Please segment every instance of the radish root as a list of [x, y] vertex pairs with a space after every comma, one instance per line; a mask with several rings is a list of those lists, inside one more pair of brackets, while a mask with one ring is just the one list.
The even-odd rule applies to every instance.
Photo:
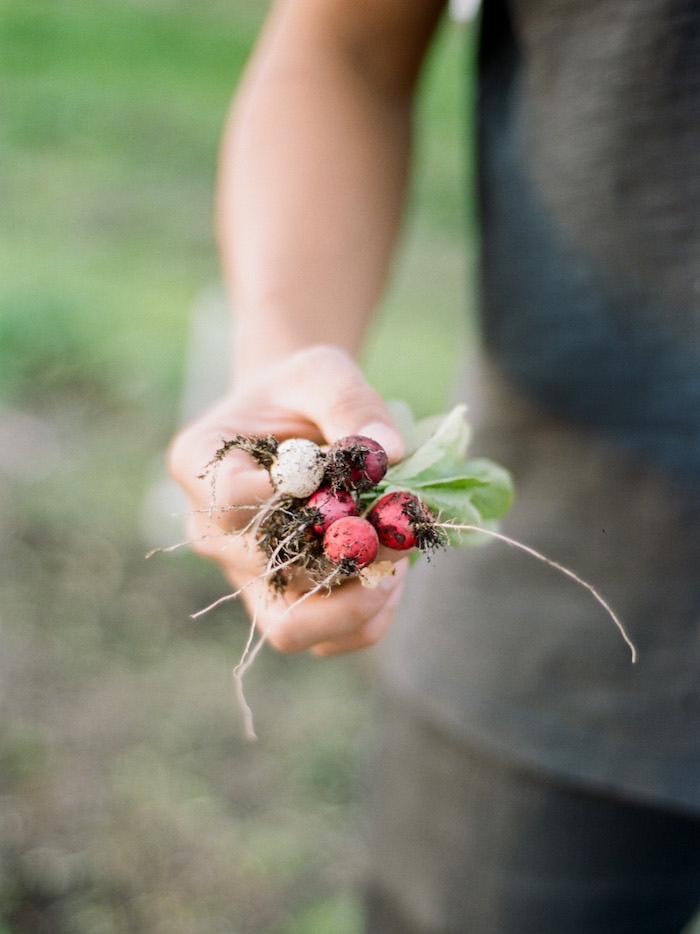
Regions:
[[246, 737], [251, 740], [257, 740], [257, 735], [254, 728], [253, 712], [245, 696], [243, 681], [244, 676], [267, 641], [269, 637], [292, 611], [309, 598], [322, 590], [330, 590], [331, 586], [343, 575], [335, 568], [328, 576], [298, 598], [286, 608], [279, 618], [259, 636], [258, 641], [254, 644], [254, 640], [260, 601], [265, 595], [265, 591], [262, 587], [256, 600], [246, 643], [239, 661], [232, 671], [233, 675], [237, 701], [243, 717], [244, 727]]
[[436, 523], [440, 528], [455, 531], [463, 531], [483, 533], [508, 545], [519, 549], [568, 577], [588, 591], [607, 613], [617, 628], [620, 634], [630, 650], [632, 663], [636, 663], [638, 655], [636, 646], [629, 636], [622, 622], [608, 603], [594, 586], [570, 569], [529, 546], [502, 533], [475, 525], [444, 522]]

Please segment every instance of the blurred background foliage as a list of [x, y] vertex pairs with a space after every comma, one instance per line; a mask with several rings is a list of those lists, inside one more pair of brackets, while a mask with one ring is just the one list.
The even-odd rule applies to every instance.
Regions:
[[[217, 146], [228, 103], [268, 4], [251, 0], [3, 0], [0, 4], [0, 194], [3, 217], [0, 239], [0, 934], [358, 934], [361, 920], [354, 885], [363, 860], [358, 824], [364, 763], [371, 745], [372, 655], [324, 661], [262, 653], [247, 683], [261, 739], [256, 745], [244, 741], [229, 674], [245, 640], [246, 622], [230, 604], [194, 622], [189, 615], [226, 591], [218, 572], [184, 550], [144, 560], [145, 552], [182, 536], [181, 501], [164, 476], [164, 450], [180, 421], [214, 398], [225, 380], [225, 318], [212, 223]], [[470, 28], [446, 21], [421, 90], [414, 192], [397, 269], [364, 359], [370, 378], [386, 396], [402, 396], [424, 414], [444, 407], [458, 355], [456, 335], [469, 333], [465, 281], [473, 257], [470, 211], [457, 194], [467, 173]]]

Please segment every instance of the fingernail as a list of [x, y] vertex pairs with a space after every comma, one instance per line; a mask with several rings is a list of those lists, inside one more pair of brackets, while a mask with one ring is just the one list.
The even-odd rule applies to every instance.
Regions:
[[405, 450], [403, 440], [398, 432], [387, 424], [380, 422], [372, 422], [359, 430], [358, 434], [371, 438], [381, 444], [385, 450], [390, 460], [395, 461], [402, 458]]

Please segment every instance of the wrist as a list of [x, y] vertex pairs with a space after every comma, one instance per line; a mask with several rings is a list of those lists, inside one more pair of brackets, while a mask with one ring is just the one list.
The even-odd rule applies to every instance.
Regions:
[[361, 345], [361, 335], [343, 335], [344, 339], [339, 339], [337, 323], [333, 318], [321, 327], [266, 310], [262, 310], [254, 313], [248, 312], [234, 320], [231, 359], [231, 383], [233, 388], [238, 389], [257, 382], [271, 370], [286, 363], [291, 357], [309, 352], [318, 352], [322, 359], [326, 356], [324, 350], [330, 354], [339, 353], [352, 360], [357, 360]]

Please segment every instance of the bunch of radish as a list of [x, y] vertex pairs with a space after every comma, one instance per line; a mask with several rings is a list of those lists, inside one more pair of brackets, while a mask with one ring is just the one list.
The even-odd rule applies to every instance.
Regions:
[[512, 498], [512, 487], [507, 471], [484, 459], [466, 460], [464, 456], [468, 435], [462, 406], [435, 427], [431, 422], [429, 434], [403, 462], [390, 468], [386, 452], [376, 440], [358, 435], [341, 438], [325, 450], [306, 438], [293, 438], [279, 442], [273, 436], [261, 437], [237, 436], [224, 442], [200, 476], [209, 476], [232, 449], [245, 450], [259, 466], [267, 470], [274, 492], [249, 528], [266, 560], [265, 576], [271, 587], [284, 591], [290, 575], [302, 568], [319, 587], [325, 587], [343, 577], [359, 575], [363, 583], [370, 587], [385, 573], [391, 573], [391, 565], [382, 561], [380, 569], [375, 565], [380, 544], [396, 551], [430, 552], [449, 542], [448, 528], [454, 530], [458, 522], [468, 521], [470, 532], [507, 512]]
[[396, 550], [433, 548], [444, 542], [434, 518], [418, 496], [406, 491], [388, 493], [367, 504], [388, 472], [388, 459], [385, 450], [372, 438], [356, 435], [337, 440], [326, 453], [312, 441], [299, 438], [289, 439], [278, 445], [272, 436], [263, 439], [240, 436], [225, 443], [214, 459], [221, 460], [223, 449], [242, 448], [260, 462], [258, 451], [264, 447], [264, 458], [275, 493], [254, 524], [258, 545], [268, 558], [268, 581], [277, 589], [283, 589], [287, 580], [287, 572], [302, 568], [313, 577], [332, 580], [336, 576], [353, 576], [375, 562], [380, 544]]
[[[325, 449], [302, 437], [279, 441], [275, 437], [237, 436], [224, 442], [199, 477], [211, 479], [211, 511], [238, 508], [216, 502], [216, 470], [231, 450], [245, 450], [257, 465], [267, 471], [274, 494], [255, 511], [255, 519], [233, 535], [249, 534], [264, 559], [263, 579], [273, 591], [284, 592], [294, 575], [302, 570], [311, 584], [288, 608], [287, 613], [306, 598], [354, 575], [368, 588], [393, 571], [393, 562], [377, 560], [380, 546], [414, 555], [429, 553], [444, 545], [476, 544], [491, 537], [518, 548], [565, 575], [589, 591], [613, 620], [636, 661], [636, 650], [618, 617], [595, 588], [568, 568], [498, 531], [497, 522], [511, 507], [514, 487], [507, 470], [490, 460], [465, 456], [470, 435], [465, 406], [458, 406], [445, 416], [416, 422], [407, 408], [394, 405], [394, 413], [410, 452], [400, 463], [389, 466], [387, 454], [375, 440], [358, 435], [339, 439]], [[251, 649], [256, 624], [254, 615], [247, 644], [234, 673], [248, 735], [254, 737], [251, 712], [243, 695], [241, 679], [265, 641], [266, 632]], [[241, 593], [236, 590], [193, 615], [198, 616]]]

